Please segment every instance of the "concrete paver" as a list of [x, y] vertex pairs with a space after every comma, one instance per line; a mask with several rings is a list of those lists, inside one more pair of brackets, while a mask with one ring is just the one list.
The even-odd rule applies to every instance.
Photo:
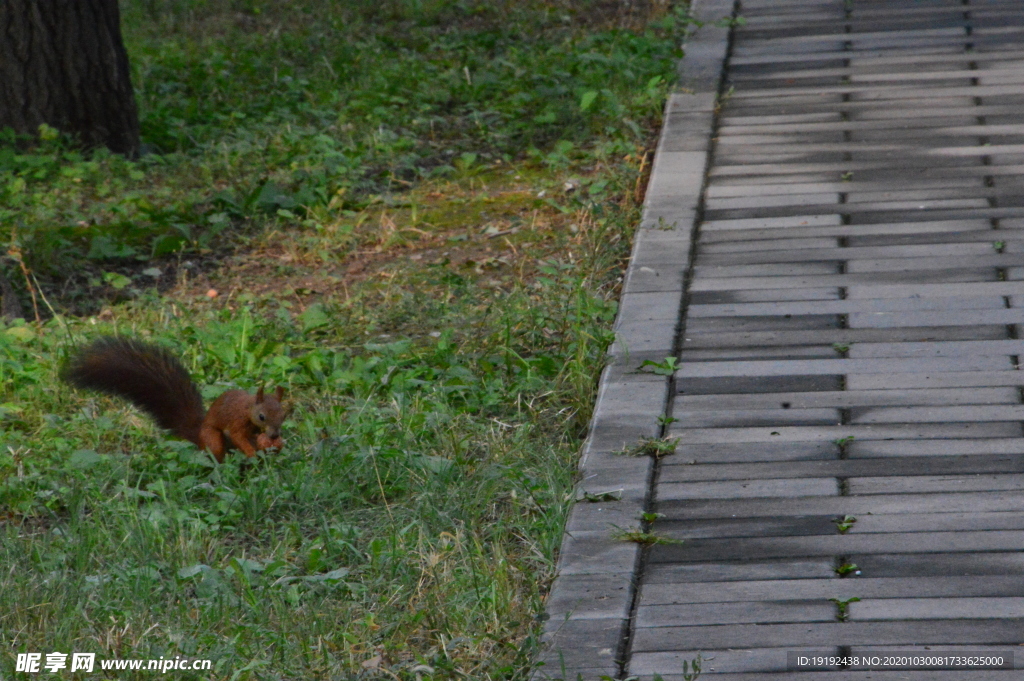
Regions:
[[[694, 0], [695, 23], [680, 70], [682, 92], [671, 96], [621, 304], [616, 338], [598, 399], [552, 595], [538, 678], [683, 680], [683, 664], [701, 656], [710, 679], [787, 681], [888, 679], [991, 681], [1021, 678], [1019, 669], [868, 669], [862, 664], [826, 664], [815, 671], [794, 668], [795, 653], [831, 656], [1017, 651], [1024, 642], [1024, 124], [1024, 4], [1011, 0], [890, 0]], [[657, 458], [638, 459], [615, 453], [647, 438], [669, 438]], [[636, 373], [644, 360], [676, 359], [673, 376]], [[621, 529], [649, 532], [649, 546], [621, 540]], [[738, 10], [746, 21], [727, 27], [717, 20]]]
[[1024, 617], [1024, 597], [989, 597], [963, 598], [950, 595], [942, 598], [906, 598], [874, 599], [866, 598], [850, 604], [848, 616], [851, 621], [877, 620], [896, 620], [901, 621], [927, 619], [957, 619], [976, 618], [995, 619]]
[[956, 597], [991, 597], [995, 596], [1024, 597], [1024, 587], [1015, 576], [957, 576], [926, 578], [909, 577], [842, 579], [834, 577], [827, 579], [782, 579], [682, 584], [646, 584], [640, 595], [640, 605], [687, 603], [700, 604], [757, 601], [763, 600], [778, 601], [841, 598], [846, 599], [857, 597], [881, 599], [898, 598], [912, 592], [921, 598]]
[[687, 499], [679, 500], [663, 499], [658, 507], [667, 519], [731, 518], [748, 518], [817, 515], [829, 515], [833, 517], [855, 516], [870, 513], [874, 515], [914, 513], [1007, 512], [1024, 510], [1024, 500], [1015, 492], [994, 491], [990, 492], [960, 492], [917, 494], [897, 494], [858, 496], [845, 495], [812, 497], [733, 499]]
[[851, 442], [846, 449], [847, 458], [898, 458], [927, 457], [932, 458], [955, 455], [961, 456], [970, 455], [1015, 454], [1024, 453], [1024, 441], [1018, 438], [1000, 438], [992, 439], [981, 438], [973, 440], [952, 440], [948, 439], [934, 440], [871, 441]]
[[[687, 626], [752, 623], [805, 622], [835, 622], [835, 606], [825, 599], [806, 600], [800, 599], [789, 599], [784, 601], [754, 601], [738, 603], [719, 603], [713, 608], [701, 605], [640, 605], [637, 610], [635, 626], [639, 628], [671, 626]], [[935, 607], [934, 602], [928, 602], [921, 610], [926, 612]], [[861, 619], [889, 619], [884, 617], [874, 616]], [[870, 606], [863, 611], [868, 615], [873, 614]], [[888, 614], [884, 610], [876, 609], [877, 614]]]
[[[783, 648], [788, 650], [811, 646], [833, 646], [876, 645], [882, 640], [893, 648], [903, 645], [942, 644], [951, 640], [967, 644], [1018, 644], [1024, 619], [985, 619], [804, 623], [704, 625], [679, 627], [675, 626], [638, 628], [634, 634], [631, 647], [632, 653], [678, 649], [682, 645], [691, 650], [741, 648]], [[971, 678], [961, 669], [959, 679]]]
[[683, 349], [678, 352], [679, 359], [691, 361], [739, 360], [747, 359], [760, 360], [826, 359], [831, 358], [840, 358], [843, 354], [831, 346], [823, 345], [809, 346], [776, 346], [729, 348]]
[[[753, 376], [764, 377], [802, 375], [848, 375], [886, 373], [908, 373], [1009, 370], [1014, 366], [1004, 357], [988, 355], [977, 355], [966, 358], [925, 357], [862, 359], [783, 360], [767, 361], [738, 361], [684, 364], [676, 373], [677, 379], [735, 376]], [[991, 314], [999, 315], [1007, 310], [994, 310]], [[933, 317], [941, 317], [945, 312], [934, 312]], [[1019, 313], [1024, 316], [1024, 308]], [[912, 313], [902, 312], [906, 316]]]
[[951, 388], [945, 389], [877, 390], [805, 393], [801, 392], [756, 394], [752, 395], [712, 395], [676, 396], [673, 409], [681, 411], [710, 411], [714, 413], [731, 410], [745, 410], [778, 408], [789, 409], [800, 409], [832, 407], [843, 408], [869, 406], [877, 407], [931, 405], [943, 406], [961, 404], [979, 405], [988, 404], [1019, 404], [1019, 392], [1012, 388]]
[[[841, 448], [832, 441], [811, 441], [809, 442], [775, 442], [759, 443], [755, 448], [746, 443], [677, 444], [675, 448], [676, 455], [670, 459], [686, 465], [697, 463], [743, 463], [769, 461], [773, 462], [814, 460], [838, 457]], [[663, 465], [671, 465], [666, 460]]]
[[[835, 343], [850, 345], [859, 343], [907, 341], [920, 342], [973, 340], [1005, 340], [1011, 337], [1007, 325], [985, 325], [950, 327], [909, 327], [823, 330], [716, 333], [700, 334], [687, 331], [682, 341], [683, 348], [716, 347], [734, 347]], [[691, 300], [700, 295], [691, 293]]]
[[[862, 458], [831, 458], [820, 460], [759, 463], [737, 463], [727, 466], [687, 462], [675, 456], [662, 459], [658, 483], [693, 481], [744, 480], [775, 478], [824, 477], [848, 478], [889, 477], [899, 479], [922, 474], [922, 464], [911, 457], [890, 459], [880, 457]], [[931, 475], [963, 475], [993, 473], [1024, 473], [1024, 460], [1008, 454], [965, 456], [960, 455], [934, 456], [928, 463], [927, 473]]]
[[772, 579], [786, 580], [795, 579], [812, 579], [835, 578], [834, 565], [830, 560], [801, 558], [765, 561], [752, 560], [748, 561], [720, 563], [710, 561], [701, 563], [679, 564], [659, 564], [648, 566], [644, 574], [644, 585], [657, 584], [669, 585], [682, 583], [698, 585], [721, 582], [742, 582]]
[[857, 424], [880, 423], [931, 423], [981, 421], [1017, 421], [1024, 420], [1024, 405], [1018, 405], [939, 407], [929, 407], [857, 408], [849, 410], [849, 423]]
[[877, 313], [932, 310], [960, 310], [1001, 309], [1008, 307], [1003, 296], [975, 296], [971, 297], [933, 297], [929, 298], [845, 299], [826, 302], [818, 301], [775, 302], [722, 304], [691, 304], [688, 308], [688, 320], [710, 317], [736, 317], [785, 315], [794, 316], [832, 314], [850, 314], [860, 312]]
[[673, 483], [663, 481], [659, 483], [659, 499], [674, 500], [691, 498], [700, 499], [726, 498], [731, 499], [828, 495], [839, 494], [839, 487], [835, 478], [798, 478], [794, 479], [773, 479], [722, 481], [691, 483], [687, 482]]
[[813, 536], [759, 537], [741, 537], [717, 539], [694, 539], [683, 543], [652, 547], [648, 560], [652, 562], [682, 562], [712, 560], [730, 560], [780, 558], [792, 555], [813, 556], [842, 556], [881, 552], [891, 554], [939, 554], [957, 551], [1018, 551], [1024, 536], [1024, 531], [992, 530], [990, 531], [871, 534], [857, 534]]
[[713, 411], [690, 412], [674, 409], [673, 414], [681, 426], [693, 428], [763, 425], [833, 425], [841, 422], [842, 417], [838, 409], [804, 409], [780, 408], [776, 409]]
[[[642, 677], [651, 676], [656, 673], [667, 679], [672, 677], [659, 670], [670, 669], [682, 670], [684, 661], [690, 663], [700, 655], [702, 660], [702, 669], [712, 678], [718, 678], [722, 673], [737, 672], [765, 673], [770, 672], [784, 672], [787, 668], [787, 650], [776, 648], [759, 648], [746, 650], [725, 650], [706, 652], [695, 650], [668, 652], [639, 653], [631, 659], [631, 672]], [[839, 652], [837, 648], [801, 648], [792, 650], [801, 655], [812, 657], [816, 656], [837, 657]], [[681, 674], [677, 678], [682, 679]]]

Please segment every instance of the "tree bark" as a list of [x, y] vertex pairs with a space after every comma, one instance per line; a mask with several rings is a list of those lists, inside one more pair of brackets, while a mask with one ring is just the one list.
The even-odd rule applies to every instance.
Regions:
[[43, 123], [71, 135], [87, 148], [105, 146], [118, 153], [135, 157], [139, 148], [139, 128], [137, 110], [131, 85], [128, 58], [121, 38], [118, 0], [0, 0], [0, 128], [9, 127], [19, 133], [35, 135]]

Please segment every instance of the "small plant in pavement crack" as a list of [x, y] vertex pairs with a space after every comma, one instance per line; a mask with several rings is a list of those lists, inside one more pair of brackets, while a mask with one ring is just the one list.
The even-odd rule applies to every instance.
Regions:
[[851, 575], [860, 575], [860, 569], [855, 563], [843, 562], [834, 569], [836, 574], [841, 577], [847, 577]]
[[588, 502], [595, 503], [601, 502], [620, 501], [622, 497], [623, 489], [617, 489], [615, 490], [611, 490], [599, 492], [591, 492], [583, 491], [580, 499]]
[[622, 452], [629, 456], [652, 456], [659, 459], [675, 453], [679, 438], [642, 438], [637, 445], [625, 448]]
[[840, 534], [845, 534], [857, 521], [856, 517], [850, 515], [846, 515], [841, 517], [833, 519], [832, 522], [836, 524], [837, 529]]
[[673, 374], [678, 368], [678, 359], [675, 357], [667, 357], [661, 362], [655, 362], [652, 360], [646, 360], [638, 367], [642, 372], [646, 367], [651, 367], [651, 372], [655, 374], [668, 376]]
[[682, 544], [682, 540], [679, 540], [661, 536], [650, 532], [646, 532], [642, 530], [629, 530], [621, 528], [616, 528], [617, 530], [613, 536], [616, 539], [636, 543], [645, 546], [661, 545]]
[[848, 609], [850, 603], [859, 601], [861, 599], [857, 597], [846, 599], [832, 598], [828, 599], [835, 604], [837, 608], [837, 620], [841, 622], [847, 622], [849, 615]]

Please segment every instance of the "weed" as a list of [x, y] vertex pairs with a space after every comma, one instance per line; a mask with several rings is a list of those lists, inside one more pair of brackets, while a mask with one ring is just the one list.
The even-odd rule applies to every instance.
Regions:
[[676, 357], [667, 357], [661, 362], [655, 362], [651, 360], [645, 360], [640, 367], [641, 371], [648, 367], [651, 367], [651, 372], [658, 375], [668, 376], [673, 375], [678, 368], [677, 364], [678, 360]]
[[733, 17], [725, 17], [715, 22], [714, 25], [723, 28], [732, 28], [745, 26], [747, 22], [745, 18], [740, 16]]
[[844, 562], [837, 566], [834, 570], [839, 577], [846, 577], [852, 574], [856, 575], [860, 575], [860, 571], [857, 565], [852, 563]]
[[682, 675], [683, 681], [696, 681], [702, 672], [702, 665], [704, 660], [699, 653], [697, 657], [689, 661], [684, 660], [683, 662]]
[[669, 455], [674, 454], [680, 438], [641, 438], [638, 444], [631, 447], [626, 447], [621, 452], [628, 456], [651, 456], [655, 458], [661, 458]]
[[645, 546], [662, 545], [683, 544], [682, 540], [673, 539], [665, 537], [652, 533], [639, 530], [627, 530], [619, 528], [615, 534], [613, 535], [615, 539], [636, 543]]
[[[701, 669], [704, 659], [699, 653], [697, 657], [691, 660], [684, 660], [683, 663], [681, 677], [684, 681], [696, 681], [701, 673]], [[663, 677], [659, 674], [655, 674], [652, 681], [664, 681]], [[622, 681], [637, 681], [640, 677], [630, 677]], [[602, 677], [602, 679], [607, 678], [611, 681], [609, 677]]]
[[851, 346], [849, 343], [843, 343], [837, 342], [833, 343], [832, 347], [836, 352], [843, 353], [847, 353]]
[[615, 501], [621, 500], [623, 491], [621, 488], [616, 490], [612, 490], [592, 493], [583, 491], [581, 499], [591, 503]]
[[847, 622], [849, 614], [848, 611], [850, 603], [857, 602], [861, 600], [860, 598], [854, 597], [848, 599], [830, 598], [829, 600], [835, 604], [837, 608], [837, 613], [836, 620], [842, 622]]
[[850, 436], [846, 436], [833, 440], [833, 444], [834, 444], [840, 447], [846, 447], [852, 443], [856, 439], [851, 434]]
[[832, 523], [836, 524], [837, 529], [840, 534], [846, 534], [857, 521], [856, 517], [850, 515], [846, 515], [839, 518], [832, 519]]

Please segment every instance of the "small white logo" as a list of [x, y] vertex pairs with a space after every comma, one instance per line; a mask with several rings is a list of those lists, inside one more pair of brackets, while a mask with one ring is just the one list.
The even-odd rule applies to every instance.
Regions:
[[18, 653], [16, 660], [16, 672], [23, 672], [36, 673], [40, 671], [40, 662], [42, 655], [39, 653]]
[[62, 669], [66, 668], [68, 655], [60, 652], [53, 652], [46, 655], [46, 663], [43, 667], [49, 672], [54, 673]]
[[93, 672], [96, 654], [94, 653], [73, 653], [72, 658], [71, 671], [73, 672], [78, 671]]

